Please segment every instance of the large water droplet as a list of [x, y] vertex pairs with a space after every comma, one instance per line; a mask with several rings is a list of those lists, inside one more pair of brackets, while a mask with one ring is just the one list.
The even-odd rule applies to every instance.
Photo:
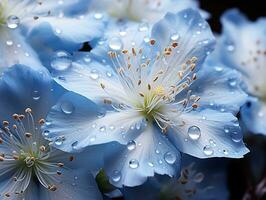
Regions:
[[129, 161], [129, 167], [133, 169], [135, 169], [139, 167], [139, 163], [138, 160], [134, 159], [133, 159]]
[[180, 35], [179, 37], [179, 34], [175, 33], [171, 35], [171, 40], [175, 41], [179, 39]]
[[63, 113], [68, 114], [72, 114], [74, 110], [74, 105], [70, 102], [64, 101], [66, 102], [62, 102], [61, 105], [61, 109]]
[[111, 177], [114, 183], [115, 182], [119, 182], [121, 179], [121, 172], [117, 170], [114, 170]]
[[14, 15], [10, 15], [7, 19], [7, 24], [8, 28], [13, 29], [17, 28], [19, 26], [20, 22], [20, 21], [19, 17], [18, 17]]
[[55, 141], [55, 145], [60, 146], [63, 144], [63, 138], [62, 137], [58, 137]]
[[103, 14], [101, 13], [95, 13], [94, 16], [95, 19], [99, 20], [103, 18]]
[[96, 69], [92, 69], [94, 70], [91, 70], [90, 75], [89, 75], [91, 79], [96, 80], [99, 78], [99, 73]]
[[127, 149], [130, 150], [130, 151], [135, 149], [136, 147], [136, 142], [132, 140], [128, 142], [127, 145]]
[[102, 126], [99, 128], [100, 132], [105, 132], [106, 131], [106, 127], [104, 126]]
[[203, 151], [206, 156], [210, 156], [213, 155], [214, 152], [211, 146], [210, 145], [206, 145], [205, 147], [204, 145]]
[[166, 153], [165, 153], [164, 157], [165, 161], [169, 164], [174, 164], [176, 160], [176, 155], [172, 152], [168, 152]]
[[13, 45], [13, 41], [11, 40], [7, 40], [6, 42], [7, 46], [12, 46]]
[[113, 50], [121, 50], [123, 46], [121, 39], [117, 37], [114, 37], [110, 39], [109, 43], [109, 47]]
[[201, 135], [201, 131], [199, 127], [195, 126], [191, 126], [190, 128], [189, 126], [188, 132], [189, 138], [193, 140], [198, 140], [199, 139]]
[[72, 64], [72, 56], [67, 52], [63, 51], [59, 51], [57, 52], [56, 52], [51, 62], [51, 67], [56, 70], [58, 71], [62, 71], [66, 70], [70, 68]]

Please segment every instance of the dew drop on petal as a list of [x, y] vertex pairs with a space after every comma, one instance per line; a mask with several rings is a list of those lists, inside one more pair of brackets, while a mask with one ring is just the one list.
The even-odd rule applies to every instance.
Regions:
[[72, 145], [72, 149], [77, 150], [78, 141], [74, 141], [76, 142], [72, 143], [71, 147]]
[[171, 35], [171, 40], [175, 41], [179, 39], [180, 35], [179, 37], [179, 34], [175, 33]]
[[59, 51], [57, 52], [56, 52], [52, 59], [51, 63], [51, 67], [54, 69], [58, 71], [64, 71], [68, 69], [72, 66], [72, 56], [67, 52], [63, 51]]
[[62, 112], [69, 115], [70, 114], [72, 114], [74, 110], [74, 105], [70, 102], [64, 101], [66, 102], [62, 102], [60, 107], [61, 107]]
[[119, 182], [121, 179], [121, 172], [117, 170], [114, 170], [111, 176], [113, 182]]
[[129, 161], [129, 167], [133, 169], [135, 169], [139, 167], [139, 163], [138, 160], [134, 159], [133, 159]]
[[203, 151], [206, 156], [210, 156], [213, 155], [214, 152], [211, 146], [210, 145], [206, 145], [205, 147], [204, 145]]
[[94, 16], [95, 19], [100, 20], [103, 18], [103, 14], [101, 13], [95, 13]]
[[115, 50], [121, 50], [123, 46], [121, 39], [117, 37], [114, 37], [110, 39], [109, 44], [110, 49]]
[[92, 71], [91, 69], [90, 75], [89, 75], [91, 79], [96, 80], [99, 78], [99, 74], [97, 70], [93, 69]]
[[144, 23], [146, 22], [142, 23], [141, 23], [138, 28], [139, 31], [142, 32], [147, 31], [149, 27], [148, 24], [149, 23]]
[[164, 157], [165, 161], [169, 164], [174, 164], [176, 160], [177, 159], [175, 154], [174, 153], [169, 151], [170, 152], [165, 153]]
[[193, 178], [194, 182], [198, 183], [202, 182], [204, 178], [204, 174], [202, 173], [198, 173], [194, 176], [194, 180]]
[[63, 138], [62, 137], [58, 137], [55, 141], [55, 145], [60, 146], [63, 144]]
[[192, 127], [189, 127], [188, 131], [188, 135], [190, 139], [194, 140], [198, 140], [199, 139], [201, 135], [201, 131], [199, 127], [195, 126], [190, 126]]
[[40, 99], [40, 95], [39, 91], [35, 90], [32, 92], [32, 98], [35, 100], [39, 100]]
[[14, 15], [10, 15], [7, 19], [7, 23], [6, 21], [8, 28], [13, 29], [17, 28], [19, 26], [20, 22], [20, 21], [19, 17], [18, 17]]
[[136, 147], [136, 142], [133, 140], [132, 140], [128, 142], [127, 145], [127, 149], [131, 151], [135, 149]]
[[12, 46], [13, 45], [13, 41], [11, 40], [7, 40], [6, 43], [7, 46]]

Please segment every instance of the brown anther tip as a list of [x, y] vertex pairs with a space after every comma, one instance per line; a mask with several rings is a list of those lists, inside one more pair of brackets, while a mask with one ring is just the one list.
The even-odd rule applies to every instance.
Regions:
[[4, 157], [2, 156], [0, 156], [0, 160], [1, 162], [4, 161]]
[[9, 124], [9, 122], [8, 121], [4, 121], [2, 122], [3, 126], [8, 126]]
[[172, 47], [175, 48], [179, 45], [177, 44], [179, 43], [175, 42], [173, 44], [172, 42]]
[[46, 147], [43, 145], [42, 144], [39, 148], [40, 151], [45, 152], [46, 151]]
[[193, 63], [197, 62], [198, 58], [194, 56], [191, 58], [191, 62]]
[[58, 168], [59, 167], [63, 167], [65, 165], [62, 163], [57, 163]]
[[196, 107], [197, 109], [199, 105], [194, 103], [193, 105], [192, 103], [192, 107], [196, 109]]
[[141, 80], [139, 80], [138, 83], [139, 86], [141, 84]]
[[0, 136], [0, 144], [3, 144], [3, 140]]
[[18, 181], [17, 177], [13, 177], [13, 179], [16, 183], [17, 179]]
[[155, 45], [156, 41], [153, 39], [151, 39], [150, 42], [151, 45]]
[[32, 113], [32, 110], [30, 108], [26, 108], [25, 111], [25, 113]]
[[104, 89], [105, 89], [105, 85], [102, 83], [100, 83], [101, 88]]
[[19, 115], [17, 114], [13, 114], [12, 116], [14, 120], [18, 120], [19, 119]]
[[151, 90], [151, 86], [152, 85], [148, 84], [148, 90]]
[[144, 97], [144, 94], [140, 92], [139, 95], [142, 97]]
[[128, 52], [128, 50], [122, 50], [123, 55], [124, 54], [127, 54]]
[[45, 120], [44, 119], [40, 119], [39, 122], [40, 125], [44, 125], [45, 124]]
[[17, 125], [14, 124], [12, 127], [14, 128], [12, 129], [17, 129]]
[[58, 188], [54, 185], [48, 185], [48, 189], [51, 191], [56, 191], [57, 189]]
[[25, 115], [19, 115], [19, 119], [21, 120], [25, 119]]
[[63, 174], [61, 173], [63, 172], [57, 171], [57, 175], [59, 175], [59, 176]]
[[165, 127], [163, 128], [162, 129], [162, 133], [165, 134], [166, 134], [168, 129], [169, 128]]
[[135, 57], [136, 56], [136, 52], [135, 48], [132, 48], [132, 53]]
[[34, 16], [33, 19], [36, 20], [40, 18], [38, 16]]
[[26, 131], [25, 136], [28, 138], [32, 137], [32, 134], [27, 132]]
[[112, 104], [112, 101], [108, 99], [104, 99], [104, 104], [110, 104], [108, 105]]
[[5, 197], [10, 197], [11, 195], [9, 193], [5, 193]]
[[70, 156], [69, 159], [69, 161], [73, 161], [74, 160], [74, 156]]

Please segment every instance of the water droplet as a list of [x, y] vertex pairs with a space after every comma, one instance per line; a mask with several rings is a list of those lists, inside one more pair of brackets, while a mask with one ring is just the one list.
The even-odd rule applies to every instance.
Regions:
[[62, 32], [62, 30], [58, 28], [56, 28], [55, 31], [56, 34], [60, 35]]
[[99, 20], [103, 18], [103, 14], [101, 13], [95, 13], [94, 16], [95, 19]]
[[74, 110], [74, 105], [70, 102], [64, 101], [66, 102], [62, 102], [61, 105], [61, 109], [63, 113], [68, 114], [72, 114]]
[[152, 162], [148, 162], [148, 164], [150, 167], [154, 167], [154, 164]]
[[51, 64], [51, 66], [52, 68], [58, 71], [62, 71], [66, 70], [70, 68], [72, 64], [72, 57], [68, 52], [62, 51], [58, 51], [58, 53], [57, 51], [52, 59]]
[[40, 99], [40, 95], [39, 91], [35, 90], [34, 90], [32, 94], [32, 98], [35, 100], [39, 100]]
[[12, 46], [13, 45], [13, 41], [11, 40], [7, 40], [6, 42], [7, 46]]
[[201, 131], [199, 127], [195, 126], [191, 126], [190, 128], [189, 126], [188, 132], [189, 138], [193, 140], [198, 140], [199, 139], [201, 135]]
[[100, 132], [105, 132], [106, 131], [106, 127], [104, 126], [102, 126], [99, 128]]
[[168, 152], [166, 153], [165, 153], [164, 157], [165, 161], [169, 164], [174, 164], [176, 160], [176, 155], [172, 152]]
[[55, 141], [55, 145], [60, 146], [63, 144], [63, 138], [62, 137], [58, 137]]
[[222, 72], [223, 70], [223, 68], [219, 66], [216, 66], [215, 69], [217, 72]]
[[112, 77], [112, 73], [110, 72], [106, 72], [107, 77], [111, 78]]
[[206, 145], [205, 147], [204, 145], [203, 151], [206, 156], [210, 156], [213, 155], [214, 152], [211, 146], [210, 145]]
[[99, 74], [97, 70], [93, 69], [92, 71], [91, 69], [90, 75], [89, 75], [91, 79], [96, 80], [99, 78]]
[[224, 155], [228, 155], [229, 154], [228, 150], [223, 150]]
[[194, 180], [193, 178], [194, 182], [198, 183], [202, 182], [204, 178], [204, 174], [202, 173], [198, 173], [194, 176]]
[[155, 150], [156, 154], [159, 154], [161, 152], [157, 149]]
[[136, 142], [132, 140], [128, 142], [127, 145], [127, 149], [131, 151], [135, 149], [136, 147]]
[[123, 46], [121, 39], [117, 37], [114, 37], [110, 39], [109, 43], [109, 47], [113, 50], [121, 50]]
[[235, 46], [231, 44], [232, 45], [227, 45], [227, 49], [229, 52], [233, 52], [235, 50]]
[[121, 179], [121, 172], [117, 170], [114, 170], [111, 177], [113, 182], [119, 182]]
[[44, 130], [43, 132], [43, 136], [46, 138], [48, 138], [50, 135], [50, 131], [48, 130]]
[[8, 28], [13, 29], [17, 28], [19, 26], [20, 22], [20, 21], [19, 17], [18, 17], [14, 15], [10, 15], [7, 19], [7, 24]]
[[142, 32], [147, 31], [149, 27], [148, 23], [141, 23], [138, 28], [139, 31]]
[[209, 142], [212, 147], [215, 147], [216, 146], [216, 142], [212, 139], [210, 139]]
[[135, 169], [139, 167], [139, 163], [138, 160], [134, 159], [133, 159], [129, 161], [129, 167], [133, 169]]
[[175, 33], [171, 35], [171, 40], [175, 41], [179, 39], [180, 35], [179, 37], [179, 34]]
[[110, 125], [109, 128], [111, 131], [115, 130], [115, 126], [114, 125]]
[[77, 150], [78, 141], [74, 141], [76, 142], [72, 143], [72, 145], [71, 145], [74, 150]]

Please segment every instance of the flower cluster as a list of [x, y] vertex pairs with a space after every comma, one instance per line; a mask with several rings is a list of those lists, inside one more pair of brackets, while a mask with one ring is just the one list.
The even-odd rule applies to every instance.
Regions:
[[[227, 11], [222, 18], [223, 32], [219, 37], [215, 38], [206, 20], [212, 15], [200, 9], [197, 0], [104, 0], [100, 1], [90, 0], [0, 0], [0, 187], [0, 199], [18, 199], [35, 200], [39, 199], [94, 200], [121, 197], [128, 199], [213, 199], [210, 189], [217, 195], [217, 187], [223, 192], [222, 199], [227, 193], [221, 183], [217, 185], [213, 177], [221, 177], [216, 170], [207, 171], [204, 166], [211, 165], [213, 159], [201, 160], [207, 158], [221, 157], [232, 158], [243, 158], [249, 151], [243, 140], [243, 130], [265, 135], [266, 99], [265, 75], [266, 41], [265, 19], [261, 19], [256, 22], [250, 22], [236, 10]], [[223, 167], [227, 164], [226, 160], [219, 161]], [[241, 124], [237, 115], [240, 111]]]

